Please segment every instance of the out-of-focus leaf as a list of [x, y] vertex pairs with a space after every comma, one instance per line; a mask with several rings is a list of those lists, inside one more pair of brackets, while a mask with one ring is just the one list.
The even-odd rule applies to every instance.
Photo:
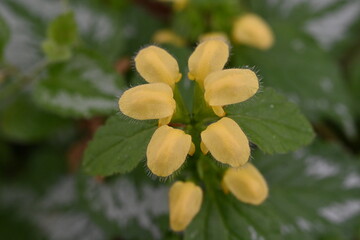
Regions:
[[[360, 57], [360, 53], [352, 62], [350, 65], [349, 70], [351, 91], [353, 95], [353, 99], [355, 103], [359, 103], [360, 101]], [[358, 104], [354, 104], [354, 111], [358, 114], [356, 115], [360, 116], [360, 109]]]
[[31, 240], [42, 239], [43, 235], [33, 226], [33, 224], [28, 221], [23, 219], [25, 217], [21, 216], [14, 216], [14, 212], [12, 210], [4, 208], [0, 206], [0, 226], [1, 224], [0, 232], [0, 236], [5, 239], [20, 240], [26, 239]]
[[16, 99], [10, 104], [5, 107], [2, 111], [0, 117], [0, 129], [2, 133], [8, 138], [13, 141], [26, 142], [38, 141], [43, 139], [62, 130], [68, 126], [68, 122], [66, 120], [62, 119], [55, 115], [46, 112], [38, 108], [31, 99], [31, 95], [23, 94]]
[[77, 25], [74, 17], [74, 13], [72, 12], [69, 12], [62, 14], [55, 18], [50, 24], [47, 34], [49, 39], [53, 41], [59, 45], [71, 45], [76, 41], [78, 36], [77, 29]]
[[138, 240], [143, 239], [145, 235], [147, 239], [167, 239], [166, 237], [174, 235], [170, 233], [168, 221], [168, 204], [167, 202], [168, 188], [166, 184], [153, 181], [144, 174], [143, 166], [140, 166], [130, 173], [126, 174], [114, 179], [108, 179], [103, 182], [100, 182], [94, 179], [83, 176], [79, 179], [78, 187], [81, 201], [85, 207], [84, 209], [101, 228], [105, 230], [109, 235], [121, 238]]
[[83, 51], [78, 53], [68, 62], [52, 64], [48, 67], [46, 75], [37, 83], [34, 96], [37, 102], [42, 106], [50, 111], [64, 116], [73, 117], [90, 117], [96, 115], [105, 115], [114, 112], [117, 108], [117, 98], [120, 95], [125, 84], [122, 77], [113, 70], [111, 66], [98, 55], [87, 51]]
[[10, 31], [4, 19], [0, 16], [0, 61], [2, 60], [3, 56], [4, 49], [9, 39], [10, 35]]
[[132, 170], [138, 165], [140, 161], [144, 159], [147, 145], [152, 135], [157, 127], [156, 121], [143, 121], [135, 122], [123, 116], [115, 115], [108, 120], [105, 125], [100, 128], [96, 133], [94, 139], [89, 144], [86, 150], [84, 158], [83, 167], [86, 172], [94, 175], [107, 176], [117, 173], [124, 173]]
[[314, 137], [314, 133], [310, 124], [307, 120], [301, 113], [296, 105], [290, 102], [284, 97], [278, 94], [272, 88], [265, 88], [263, 92], [258, 94], [252, 99], [242, 103], [228, 106], [225, 110], [227, 112], [227, 116], [235, 120], [246, 134], [251, 142], [255, 143], [262, 151], [269, 153], [283, 153], [295, 150], [302, 146], [310, 143]]
[[[331, 144], [317, 143], [309, 147], [292, 154], [271, 156], [266, 156], [259, 153], [254, 156], [255, 164], [268, 180], [270, 193], [268, 200], [260, 206], [253, 206], [239, 202], [232, 194], [226, 195], [222, 193], [219, 186], [213, 183], [207, 189], [201, 211], [196, 217], [186, 231], [185, 240], [240, 239], [247, 239], [252, 240], [265, 239], [314, 240], [325, 234], [334, 236], [343, 234], [336, 228], [359, 218], [360, 208], [360, 164], [354, 164], [354, 160], [335, 145]], [[346, 232], [347, 239], [351, 239], [352, 232]]]
[[338, 66], [331, 58], [331, 56], [327, 54], [316, 44], [314, 40], [304, 33], [299, 32], [289, 21], [272, 20], [271, 25], [275, 33], [275, 44], [269, 51], [262, 51], [251, 48], [239, 47], [234, 48], [234, 61], [240, 66], [248, 65], [254, 66], [263, 80], [263, 85], [273, 87], [288, 96], [290, 100], [298, 104], [308, 118], [313, 122], [317, 122], [325, 118], [328, 118], [341, 124], [349, 136], [353, 135], [355, 126], [354, 121], [349, 108], [349, 96], [345, 85], [341, 77]]
[[45, 40], [42, 44], [42, 48], [45, 54], [50, 62], [63, 61], [70, 59], [72, 54], [69, 46], [59, 45], [55, 42], [51, 40]]

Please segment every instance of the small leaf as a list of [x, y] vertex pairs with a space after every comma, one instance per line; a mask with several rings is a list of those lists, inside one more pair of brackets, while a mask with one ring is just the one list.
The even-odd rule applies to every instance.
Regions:
[[105, 125], [100, 128], [96, 133], [94, 138], [90, 143], [85, 153], [83, 165], [84, 168], [87, 173], [95, 175], [108, 176], [117, 173], [124, 173], [130, 171], [137, 166], [140, 161], [144, 159], [147, 145], [152, 135], [157, 127], [157, 123], [154, 121], [144, 121], [134, 122], [133, 120], [129, 120], [122, 116], [115, 115], [108, 120]]
[[296, 149], [311, 142], [314, 137], [314, 133], [310, 124], [307, 120], [301, 113], [296, 105], [290, 102], [284, 97], [278, 94], [273, 89], [267, 88], [250, 100], [239, 104], [230, 105], [226, 108], [227, 116], [236, 121], [245, 133], [251, 142], [255, 143], [262, 151], [269, 153], [285, 153]]
[[78, 53], [68, 62], [56, 63], [50, 65], [47, 70], [47, 74], [37, 83], [34, 96], [37, 102], [43, 107], [60, 115], [71, 117], [90, 117], [96, 115], [106, 115], [116, 111], [117, 107], [117, 98], [122, 92], [125, 82], [101, 57], [91, 52], [82, 51]]
[[77, 31], [77, 25], [74, 17], [74, 13], [73, 12], [69, 12], [60, 15], [53, 20], [50, 25], [48, 29], [48, 33], [47, 34], [49, 39], [53, 41], [59, 45], [72, 45], [77, 39], [78, 32]]

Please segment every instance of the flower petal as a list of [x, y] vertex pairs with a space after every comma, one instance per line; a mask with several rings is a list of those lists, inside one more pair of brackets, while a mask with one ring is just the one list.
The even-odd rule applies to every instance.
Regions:
[[243, 202], [255, 205], [258, 205], [264, 202], [268, 195], [268, 187], [266, 181], [259, 171], [251, 164], [249, 163], [244, 166], [238, 169], [229, 168], [225, 173], [223, 178], [222, 183], [226, 190], [234, 194], [236, 198]]
[[195, 216], [200, 210], [203, 196], [203, 193], [200, 187], [191, 182], [185, 182], [177, 181], [171, 186], [169, 193], [169, 198], [170, 220], [170, 227], [175, 231], [182, 231], [186, 229], [186, 228]]
[[139, 73], [147, 82], [152, 83], [159, 82], [166, 83], [172, 87], [181, 79], [181, 75], [179, 71], [179, 67], [177, 61], [167, 52], [161, 48], [154, 46], [149, 46], [139, 51], [139, 52], [135, 58], [135, 64], [136, 68]]
[[229, 118], [225, 117], [218, 121], [208, 126], [201, 134], [201, 138], [203, 143], [213, 156], [217, 160], [225, 164], [228, 164], [233, 167], [239, 167], [243, 165], [248, 161], [250, 154], [250, 149], [248, 140], [246, 136], [236, 122]]
[[269, 25], [261, 18], [257, 15], [253, 14], [247, 14], [240, 17], [234, 22], [232, 35], [235, 42], [248, 45], [259, 48], [264, 50], [269, 49], [273, 45], [274, 41], [274, 37], [271, 29]]
[[207, 75], [212, 72], [217, 71], [222, 69], [226, 63], [229, 56], [229, 47], [224, 41], [220, 40], [213, 39], [209, 40], [200, 43], [190, 57], [188, 62], [189, 72], [188, 78], [192, 80], [196, 80], [203, 87], [203, 82]]
[[167, 84], [161, 83], [155, 83], [153, 84], [146, 84], [137, 86], [125, 91], [123, 95], [119, 98], [119, 107], [122, 113], [132, 118], [140, 120], [157, 119], [167, 118], [172, 116], [174, 112], [176, 107], [176, 103], [173, 97], [173, 93], [171, 88]]
[[175, 171], [181, 167], [185, 160], [187, 155], [190, 151], [192, 146], [191, 136], [185, 133], [184, 131], [177, 129], [165, 125], [158, 128], [153, 135], [151, 139], [147, 148], [147, 165], [152, 172], [153, 173], [158, 176], [165, 177], [171, 175]]
[[214, 72], [207, 76], [204, 83], [205, 93], [205, 98], [210, 106], [222, 106], [241, 102], [246, 100], [253, 96], [257, 92], [259, 88], [259, 82], [257, 77], [255, 73], [248, 69], [228, 69], [225, 70]]

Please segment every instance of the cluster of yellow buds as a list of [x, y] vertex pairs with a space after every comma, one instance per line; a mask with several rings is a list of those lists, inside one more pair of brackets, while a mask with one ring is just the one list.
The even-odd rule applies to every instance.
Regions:
[[[265, 200], [268, 189], [264, 179], [254, 166], [248, 163], [250, 155], [250, 148], [248, 139], [238, 124], [229, 117], [225, 117], [226, 113], [223, 107], [227, 105], [242, 102], [250, 98], [258, 91], [259, 82], [255, 73], [248, 69], [223, 69], [229, 57], [229, 44], [221, 39], [210, 39], [200, 43], [190, 57], [188, 61], [188, 78], [195, 81], [203, 93], [202, 97], [206, 103], [206, 108], [212, 110], [220, 119], [204, 127], [200, 134], [201, 141], [196, 143], [205, 155], [209, 152], [218, 162], [231, 166], [224, 174], [222, 185], [225, 192], [229, 191], [241, 201], [252, 204], [259, 204]], [[174, 126], [192, 124], [188, 122], [179, 124], [171, 121], [178, 108], [173, 91], [176, 87], [176, 83], [182, 78], [177, 61], [167, 51], [155, 46], [149, 46], [139, 51], [135, 59], [135, 66], [139, 74], [149, 83], [134, 87], [124, 92], [119, 101], [119, 107], [122, 113], [132, 118], [140, 120], [157, 119], [159, 126], [153, 135], [148, 145], [146, 154], [147, 158], [147, 165], [153, 174], [162, 177], [170, 176], [182, 166], [188, 155], [193, 155], [196, 150], [192, 135]], [[175, 231], [183, 231], [200, 209], [203, 195], [201, 188], [189, 182], [176, 182], [171, 188], [169, 193], [170, 203], [170, 226]]]

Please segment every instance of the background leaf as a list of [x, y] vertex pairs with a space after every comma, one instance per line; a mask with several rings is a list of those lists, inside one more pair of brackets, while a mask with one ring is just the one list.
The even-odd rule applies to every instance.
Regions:
[[255, 143], [261, 150], [267, 153], [282, 153], [294, 150], [304, 145], [309, 144], [314, 137], [311, 125], [301, 113], [296, 105], [290, 102], [288, 102], [286, 98], [276, 93], [273, 89], [266, 88], [260, 93], [253, 98], [240, 104], [229, 105], [225, 110], [227, 112], [227, 116], [236, 121], [245, 133], [251, 142]]
[[154, 121], [140, 121], [136, 122], [128, 119], [124, 116], [115, 115], [108, 120], [105, 125], [100, 128], [96, 133], [94, 139], [89, 144], [86, 150], [83, 162], [84, 168], [85, 171], [93, 175], [107, 176], [117, 173], [124, 173], [130, 171], [136, 167], [140, 161], [144, 159], [147, 145], [152, 135], [157, 127], [157, 123]]
[[291, 19], [286, 19], [270, 18], [269, 21], [276, 37], [275, 45], [267, 51], [261, 51], [253, 48], [239, 47], [234, 48], [234, 61], [239, 66], [243, 66], [247, 65], [255, 68], [263, 79], [264, 86], [270, 86], [283, 93], [292, 101], [300, 106], [305, 115], [313, 122], [318, 122], [326, 119], [330, 119], [335, 122], [341, 124], [344, 129], [349, 136], [354, 136], [355, 123], [352, 116], [349, 97], [347, 93], [347, 88], [341, 76], [340, 70], [336, 63], [310, 36], [294, 27]]
[[47, 37], [60, 45], [72, 45], [77, 39], [77, 25], [74, 17], [74, 13], [72, 12], [69, 12], [62, 14], [55, 18], [50, 24], [47, 35], [49, 36]]
[[29, 94], [22, 94], [15, 99], [3, 109], [2, 109], [0, 117], [0, 132], [7, 138], [19, 142], [30, 142], [42, 140], [68, 128], [70, 126], [68, 121], [57, 116], [44, 111], [35, 105], [34, 104]]
[[261, 239], [310, 239], [318, 239], [324, 235], [328, 235], [342, 239], [351, 239], [359, 225], [353, 224], [351, 231], [341, 232], [338, 227], [342, 225], [357, 222], [360, 216], [360, 168], [359, 164], [354, 165], [354, 159], [334, 144], [326, 144], [318, 142], [309, 147], [288, 155], [265, 156], [259, 152], [254, 157], [254, 163], [265, 177], [269, 184], [270, 194], [268, 200], [260, 206], [253, 206], [239, 202], [234, 196], [223, 194], [219, 185], [213, 185], [208, 188], [205, 196], [205, 200], [200, 213], [193, 221], [185, 234], [185, 240], [240, 239], [256, 240]]
[[100, 56], [92, 52], [86, 51], [80, 51], [69, 62], [52, 64], [48, 67], [46, 75], [37, 83], [34, 96], [37, 102], [45, 108], [60, 115], [71, 117], [84, 117], [88, 118], [95, 115], [101, 115], [113, 113], [117, 109], [116, 100], [121, 93], [125, 83], [121, 76], [114, 71]]

